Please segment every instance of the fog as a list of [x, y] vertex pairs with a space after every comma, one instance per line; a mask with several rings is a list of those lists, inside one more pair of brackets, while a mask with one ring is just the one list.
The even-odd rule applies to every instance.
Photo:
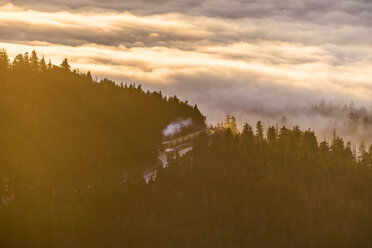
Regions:
[[[298, 1], [250, 0], [216, 0], [188, 1], [184, 0], [126, 1], [75, 0], [71, 1], [39, 0], [0, 0], [0, 48], [6, 48], [11, 58], [20, 52], [36, 51], [57, 65], [67, 56], [72, 67], [84, 72], [90, 71], [99, 78], [111, 78], [119, 83], [135, 82], [147, 89], [160, 91], [169, 96], [175, 95], [198, 106], [212, 124], [223, 121], [226, 114], [232, 114], [237, 118], [240, 128], [245, 121], [252, 124], [260, 119], [265, 123], [282, 125], [281, 121], [285, 119], [287, 125], [298, 125], [316, 130], [320, 139], [330, 136], [331, 129], [336, 128], [340, 135], [357, 143], [362, 139], [371, 143], [369, 127], [363, 120], [364, 116], [368, 116], [372, 102], [372, 48], [370, 44], [372, 37], [372, 3], [368, 1], [350, 0], [302, 0]], [[322, 99], [331, 111], [316, 110], [311, 106], [320, 105]], [[355, 110], [342, 110], [345, 104], [349, 104], [354, 100]], [[349, 117], [356, 111], [363, 117]], [[368, 114], [360, 110], [363, 106]]]

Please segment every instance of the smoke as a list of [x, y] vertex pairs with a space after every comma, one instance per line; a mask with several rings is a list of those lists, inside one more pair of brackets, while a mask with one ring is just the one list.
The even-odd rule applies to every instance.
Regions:
[[193, 123], [191, 118], [187, 118], [189, 119], [177, 119], [168, 125], [163, 131], [163, 137], [171, 137], [182, 131], [182, 129], [187, 127], [191, 125]]

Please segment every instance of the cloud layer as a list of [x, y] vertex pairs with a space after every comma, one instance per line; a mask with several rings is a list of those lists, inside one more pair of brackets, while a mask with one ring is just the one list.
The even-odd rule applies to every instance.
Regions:
[[284, 0], [280, 1], [274, 0], [150, 0], [139, 0], [135, 1], [123, 0], [112, 0], [108, 1], [98, 0], [72, 0], [68, 1], [46, 0], [14, 0], [10, 3], [28, 8], [34, 8], [54, 11], [63, 9], [70, 10], [97, 10], [101, 9], [117, 11], [129, 11], [140, 15], [162, 14], [172, 12], [177, 12], [184, 13], [188, 15], [238, 19], [241, 18], [265, 18], [280, 17], [284, 19], [292, 18], [298, 20], [304, 20], [326, 24], [333, 23], [338, 24], [342, 23], [357, 24], [363, 23], [367, 25], [371, 23], [371, 19], [372, 3], [367, 0], [341, 0], [337, 1], [331, 0]]
[[74, 67], [84, 71], [90, 70], [99, 77], [107, 77], [126, 82], [137, 82], [150, 89], [160, 90], [171, 95], [176, 94], [198, 105], [211, 122], [221, 121], [226, 113], [236, 114], [239, 119], [251, 121], [260, 118], [277, 119], [286, 114], [289, 109], [300, 109], [318, 102], [322, 99], [336, 103], [347, 103], [354, 99], [356, 105], [372, 106], [372, 47], [370, 43], [372, 39], [372, 2], [359, 0], [301, 0], [297, 1], [251, 0], [207, 0], [189, 1], [183, 0], [127, 1], [77, 0], [61, 2], [52, 0], [0, 1], [0, 47], [6, 48], [11, 56], [34, 49], [58, 64], [64, 57], [68, 57]]

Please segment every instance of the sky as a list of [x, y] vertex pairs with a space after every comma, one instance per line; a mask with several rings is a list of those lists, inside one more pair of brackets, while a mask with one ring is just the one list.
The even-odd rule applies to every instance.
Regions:
[[160, 0], [73, 0], [67, 1], [45, 0], [0, 0], [0, 48], [6, 48], [10, 56], [34, 50], [48, 58], [55, 64], [59, 64], [65, 56], [73, 67], [85, 72], [89, 70], [99, 78], [107, 77], [116, 81], [140, 83], [146, 89], [159, 90], [168, 95], [176, 95], [198, 106], [212, 124], [223, 120], [226, 114], [234, 114], [241, 123], [266, 117], [268, 124], [288, 115], [303, 125], [314, 126], [317, 119], [299, 115], [300, 110], [323, 100], [336, 105], [349, 104], [352, 100], [356, 106], [363, 106], [370, 110], [372, 105], [372, 1], [368, 0]]

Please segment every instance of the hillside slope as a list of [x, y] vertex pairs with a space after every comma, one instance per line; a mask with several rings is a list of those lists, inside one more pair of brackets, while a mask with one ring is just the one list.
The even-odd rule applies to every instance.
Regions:
[[191, 106], [175, 97], [165, 98], [161, 93], [142, 91], [141, 86], [129, 85], [117, 85], [112, 81], [105, 79], [98, 82], [92, 79], [91, 73], [83, 74], [76, 71], [71, 72], [67, 59], [60, 66], [46, 65], [44, 58], [40, 60], [35, 52], [17, 56], [11, 64], [7, 58], [6, 52], [2, 50], [0, 54], [0, 162], [8, 175], [12, 173], [25, 180], [55, 180], [62, 175], [80, 179], [83, 175], [92, 174], [99, 174], [103, 171], [114, 170], [136, 170], [142, 167], [155, 162], [156, 154], [162, 139], [162, 131], [169, 123], [178, 118], [192, 118], [195, 129], [204, 127], [205, 118], [196, 107]]

